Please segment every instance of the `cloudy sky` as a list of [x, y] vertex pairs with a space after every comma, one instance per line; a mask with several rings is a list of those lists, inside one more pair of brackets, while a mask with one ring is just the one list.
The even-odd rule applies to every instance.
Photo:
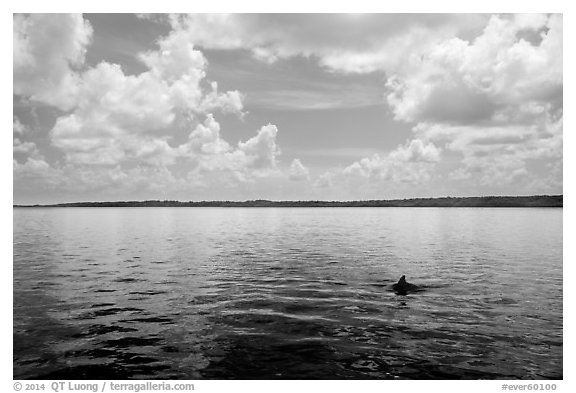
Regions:
[[447, 196], [562, 194], [563, 94], [562, 15], [372, 14], [240, 14], [224, 15], [33, 14], [13, 16], [13, 181], [15, 203], [45, 203], [88, 200], [177, 199], [181, 200], [310, 199], [337, 200]]

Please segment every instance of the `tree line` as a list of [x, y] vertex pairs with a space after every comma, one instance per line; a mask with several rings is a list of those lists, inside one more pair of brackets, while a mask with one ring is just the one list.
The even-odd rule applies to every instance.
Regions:
[[563, 195], [539, 195], [535, 196], [495, 196], [461, 197], [420, 198], [404, 199], [382, 200], [341, 201], [308, 200], [304, 201], [274, 201], [261, 199], [242, 201], [190, 201], [160, 200], [132, 201], [88, 202], [79, 202], [43, 205], [14, 205], [14, 207], [563, 207]]

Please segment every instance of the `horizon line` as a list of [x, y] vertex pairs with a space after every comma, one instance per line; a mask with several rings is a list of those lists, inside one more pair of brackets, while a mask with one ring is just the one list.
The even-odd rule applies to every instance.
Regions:
[[347, 200], [316, 200], [312, 199], [304, 200], [284, 200], [262, 199], [232, 200], [191, 200], [185, 201], [173, 199], [150, 199], [142, 200], [86, 201], [64, 202], [37, 204], [13, 204], [13, 207], [51, 207], [75, 205], [90, 204], [117, 204], [135, 203], [139, 204], [148, 203], [167, 203], [190, 204], [198, 204], [207, 203], [211, 204], [222, 203], [236, 204], [255, 203], [271, 203], [275, 204], [290, 203], [320, 203], [335, 204], [358, 203], [373, 203], [378, 202], [382, 203], [391, 202], [400, 202], [428, 200], [465, 199], [508, 198], [512, 198], [516, 199], [523, 198], [554, 198], [563, 197], [563, 194], [536, 194], [532, 195], [493, 195], [471, 196], [453, 196], [431, 197], [398, 198], [390, 199], [369, 199]]

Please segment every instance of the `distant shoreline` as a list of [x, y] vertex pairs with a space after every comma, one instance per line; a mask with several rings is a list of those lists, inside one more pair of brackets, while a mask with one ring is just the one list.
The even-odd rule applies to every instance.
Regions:
[[95, 202], [80, 202], [37, 205], [13, 205], [13, 207], [20, 208], [47, 207], [563, 207], [563, 195], [537, 195], [533, 196], [499, 196], [465, 197], [418, 198], [406, 199], [378, 200], [348, 201], [281, 201], [259, 200], [237, 201], [209, 201], [189, 202], [162, 200]]

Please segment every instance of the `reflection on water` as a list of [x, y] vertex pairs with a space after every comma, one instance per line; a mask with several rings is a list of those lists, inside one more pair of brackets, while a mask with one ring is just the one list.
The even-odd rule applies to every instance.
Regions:
[[[297, 209], [185, 208], [14, 209], [14, 378], [49, 379], [151, 378], [166, 379], [287, 379], [294, 378], [353, 379], [562, 378], [562, 209], [306, 208]], [[405, 296], [396, 295], [389, 287], [403, 274], [426, 290]]]

